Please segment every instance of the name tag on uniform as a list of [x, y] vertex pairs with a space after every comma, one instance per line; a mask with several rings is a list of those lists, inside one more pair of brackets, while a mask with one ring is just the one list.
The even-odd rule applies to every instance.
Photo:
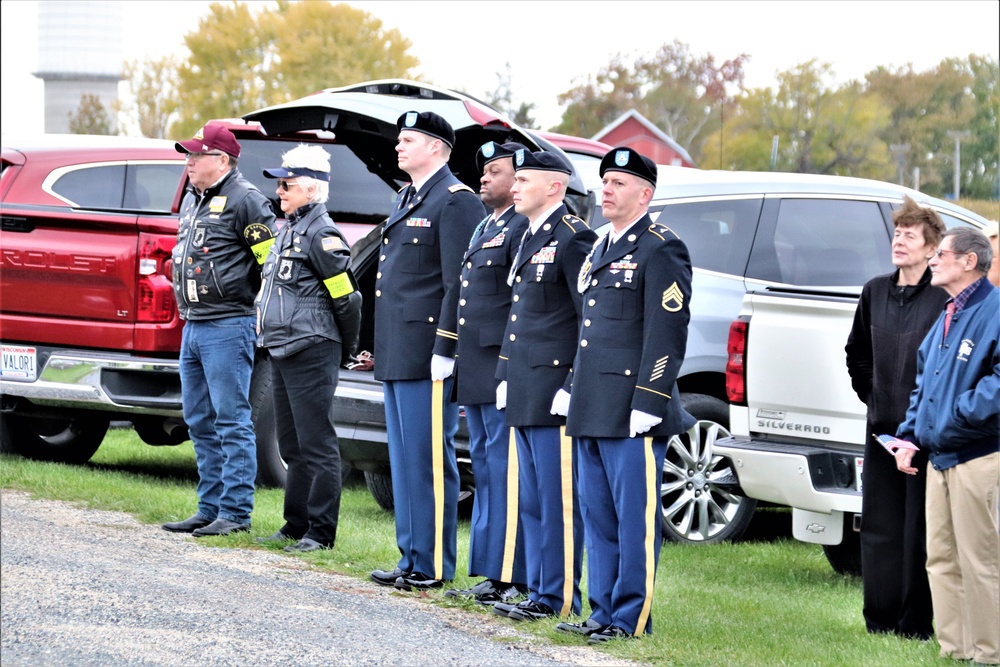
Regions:
[[411, 227], [415, 227], [430, 228], [432, 224], [431, 220], [424, 218], [407, 218], [405, 225]]
[[533, 255], [530, 261], [531, 264], [551, 264], [555, 262], [556, 246], [548, 246], [543, 248]]

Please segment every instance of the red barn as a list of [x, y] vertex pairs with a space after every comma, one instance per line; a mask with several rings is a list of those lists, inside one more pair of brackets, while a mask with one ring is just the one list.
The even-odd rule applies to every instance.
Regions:
[[628, 110], [592, 137], [592, 139], [614, 146], [628, 147], [648, 157], [658, 164], [688, 167], [696, 167], [687, 151], [637, 111]]

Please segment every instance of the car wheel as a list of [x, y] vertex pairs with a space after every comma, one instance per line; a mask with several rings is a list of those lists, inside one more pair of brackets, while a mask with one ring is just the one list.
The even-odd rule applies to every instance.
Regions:
[[683, 407], [699, 421], [688, 432], [671, 438], [668, 444], [661, 482], [661, 498], [663, 517], [662, 529], [664, 538], [672, 542], [707, 544], [737, 539], [744, 533], [752, 518], [757, 502], [736, 493], [738, 482], [730, 459], [714, 454], [714, 443], [718, 438], [728, 437], [728, 405], [714, 397], [698, 394], [683, 394], [681, 398]]
[[834, 571], [842, 575], [861, 576], [861, 554], [860, 533], [853, 529], [853, 514], [845, 512], [842, 543], [835, 545], [823, 545], [824, 554]]
[[258, 354], [251, 379], [250, 391], [251, 417], [254, 424], [258, 468], [256, 482], [258, 486], [284, 488], [287, 478], [287, 466], [279, 453], [274, 416], [273, 397], [271, 391], [271, 359], [265, 354]]
[[366, 486], [378, 505], [383, 509], [387, 511], [394, 511], [393, 491], [391, 475], [367, 471], [364, 474]]
[[81, 412], [62, 417], [34, 417], [5, 414], [0, 421], [0, 451], [17, 454], [35, 460], [74, 464], [81, 464], [89, 461], [101, 444], [109, 428], [110, 420], [105, 416]]

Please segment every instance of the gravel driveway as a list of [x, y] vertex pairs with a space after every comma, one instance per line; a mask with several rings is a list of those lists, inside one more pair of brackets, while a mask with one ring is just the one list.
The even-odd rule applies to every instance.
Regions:
[[200, 545], [190, 538], [165, 532], [157, 525], [143, 525], [127, 514], [78, 508], [63, 502], [30, 499], [25, 493], [4, 490], [0, 496], [0, 653], [4, 667], [70, 665], [628, 665], [591, 648], [555, 646], [542, 639], [516, 631], [508, 622], [465, 610], [436, 605], [346, 576], [313, 570], [302, 560], [259, 550], [213, 548]]

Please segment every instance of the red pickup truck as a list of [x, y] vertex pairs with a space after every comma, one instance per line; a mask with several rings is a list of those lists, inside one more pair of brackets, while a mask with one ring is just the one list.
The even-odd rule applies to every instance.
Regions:
[[[188, 439], [181, 412], [178, 360], [181, 326], [171, 288], [170, 250], [174, 246], [179, 204], [186, 181], [183, 158], [172, 141], [66, 135], [3, 146], [0, 179], [0, 413], [0, 450], [45, 460], [84, 463], [98, 450], [111, 421], [130, 421], [143, 442], [153, 445], [174, 445]], [[227, 121], [243, 146], [238, 169], [278, 205], [272, 182], [265, 181], [260, 170], [281, 163], [281, 154], [301, 142], [320, 143], [331, 153], [334, 177], [328, 207], [359, 255], [377, 243], [377, 227], [386, 217], [405, 177], [394, 164], [395, 118], [409, 108], [441, 110], [459, 134], [451, 166], [457, 175], [478, 191], [474, 152], [485, 140], [513, 138], [527, 144], [559, 151], [538, 134], [517, 128], [491, 108], [459, 94], [409, 82], [375, 82], [320, 93], [325, 116], [308, 131], [286, 126], [269, 137], [256, 121]], [[382, 503], [392, 502], [384, 487], [389, 478], [380, 389], [370, 374], [344, 372], [335, 409], [344, 460], [370, 473], [369, 485]], [[259, 484], [283, 485], [286, 471], [278, 454], [271, 412], [269, 359], [258, 357], [251, 385], [251, 399], [257, 435]], [[575, 198], [580, 211], [593, 201], [577, 174]], [[362, 334], [362, 349], [372, 349], [373, 326], [369, 312]], [[292, 122], [311, 111], [307, 104], [286, 115]], [[289, 125], [281, 111], [269, 116]]]

